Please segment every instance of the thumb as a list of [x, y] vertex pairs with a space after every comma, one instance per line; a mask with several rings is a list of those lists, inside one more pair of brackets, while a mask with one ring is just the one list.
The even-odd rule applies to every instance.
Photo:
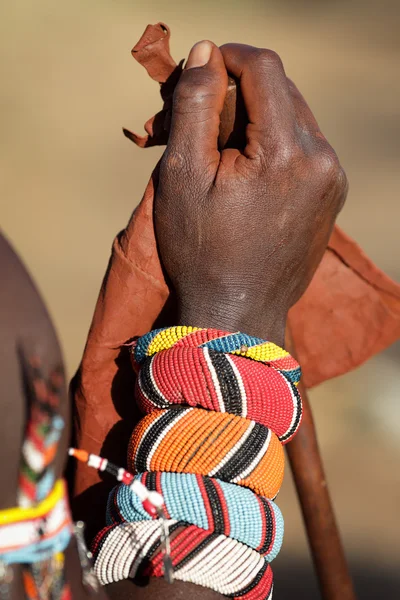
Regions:
[[221, 51], [212, 42], [203, 41], [196, 44], [191, 51], [185, 68], [181, 76], [174, 93], [170, 134], [167, 149], [168, 163], [183, 164], [193, 174], [204, 173], [204, 169], [214, 165], [214, 173], [219, 163], [218, 140], [220, 119], [228, 84], [228, 77]]

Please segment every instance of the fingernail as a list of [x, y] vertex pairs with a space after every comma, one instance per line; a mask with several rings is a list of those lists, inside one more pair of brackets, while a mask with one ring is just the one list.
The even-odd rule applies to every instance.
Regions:
[[207, 41], [201, 41], [194, 45], [190, 52], [185, 68], [186, 69], [201, 67], [205, 65], [209, 61], [213, 47], [211, 43]]

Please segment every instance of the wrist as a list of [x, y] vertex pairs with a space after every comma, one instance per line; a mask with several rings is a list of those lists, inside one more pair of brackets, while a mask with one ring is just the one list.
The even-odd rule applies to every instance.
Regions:
[[257, 307], [250, 303], [245, 306], [240, 302], [231, 297], [220, 302], [216, 297], [212, 302], [202, 300], [198, 298], [191, 300], [186, 299], [178, 301], [178, 325], [191, 325], [199, 327], [219, 329], [225, 331], [233, 332], [238, 331], [270, 341], [281, 347], [285, 344], [286, 313], [281, 310], [262, 307]]

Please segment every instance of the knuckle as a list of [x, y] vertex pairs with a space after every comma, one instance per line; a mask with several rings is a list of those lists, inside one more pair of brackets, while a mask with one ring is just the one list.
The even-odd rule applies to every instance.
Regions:
[[339, 172], [337, 178], [338, 196], [339, 200], [338, 205], [338, 212], [342, 209], [347, 197], [349, 186], [348, 180], [344, 170], [340, 165]]
[[213, 172], [206, 163], [199, 161], [197, 155], [190, 150], [190, 144], [186, 145], [180, 144], [177, 147], [173, 146], [165, 151], [161, 164], [160, 176], [160, 180], [163, 190], [172, 193], [179, 189], [181, 194], [184, 191], [195, 197], [200, 197], [207, 193], [207, 190], [213, 177]]
[[279, 55], [274, 51], [270, 49], [255, 49], [251, 56], [250, 61], [252, 66], [260, 69], [264, 71], [268, 71], [272, 69], [283, 69], [283, 64], [281, 59]]
[[338, 159], [335, 153], [331, 149], [325, 148], [326, 149], [321, 149], [313, 156], [312, 160], [312, 164], [314, 172], [318, 174], [330, 182], [335, 180], [338, 176], [340, 168], [340, 164]]
[[180, 152], [172, 148], [167, 150], [164, 154], [161, 165], [161, 173], [160, 171], [161, 179], [167, 184], [176, 181], [176, 179], [186, 173], [188, 167], [186, 153], [184, 152]]
[[327, 198], [333, 198], [337, 204], [340, 211], [344, 203], [347, 194], [348, 186], [348, 182], [346, 174], [339, 161], [337, 156], [331, 147], [327, 144], [325, 148], [318, 151], [312, 158], [312, 170], [316, 178], [321, 181], [327, 192]]
[[167, 149], [163, 157], [162, 162], [163, 168], [163, 172], [168, 171], [177, 170], [181, 170], [184, 166], [185, 162], [183, 154], [172, 149]]
[[281, 139], [277, 138], [274, 142], [273, 146], [273, 150], [270, 156], [269, 161], [273, 164], [276, 169], [283, 171], [291, 171], [301, 167], [304, 162], [305, 155], [302, 147], [294, 140]]
[[210, 102], [215, 95], [212, 91], [212, 78], [203, 73], [198, 77], [198, 72], [194, 78], [193, 76], [183, 78], [178, 84], [174, 92], [173, 101], [174, 110], [180, 113], [192, 112], [195, 110], [202, 110], [209, 107]]

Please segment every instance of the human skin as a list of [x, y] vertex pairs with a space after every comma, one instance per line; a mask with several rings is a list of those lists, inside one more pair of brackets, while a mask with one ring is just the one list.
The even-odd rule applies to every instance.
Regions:
[[[21, 370], [21, 351], [26, 361], [33, 357], [40, 362], [41, 369], [46, 378], [52, 373], [63, 371], [62, 355], [55, 331], [45, 306], [33, 282], [22, 263], [9, 244], [0, 233], [0, 318], [1, 343], [0, 348], [0, 398], [1, 408], [0, 431], [0, 510], [16, 506], [22, 441], [29, 407]], [[99, 593], [91, 595], [83, 588], [81, 570], [75, 539], [72, 538], [66, 552], [66, 578], [70, 586], [74, 600], [84, 600], [88, 598], [105, 599], [104, 591], [100, 589]], [[63, 418], [66, 425], [53, 464], [56, 479], [62, 477], [66, 462], [69, 437], [70, 412], [68, 397], [65, 384], [62, 391], [58, 414]], [[19, 566], [14, 566], [10, 600], [25, 600], [25, 595]]]
[[[334, 151], [320, 131], [316, 120], [294, 83], [287, 79], [280, 57], [272, 51], [238, 44], [228, 44], [219, 49], [209, 41], [194, 45], [174, 94], [170, 138], [161, 162], [159, 180], [155, 200], [155, 227], [159, 251], [166, 274], [174, 288], [180, 324], [219, 328], [229, 331], [241, 331], [267, 339], [283, 346], [288, 311], [305, 291], [324, 253], [337, 215], [344, 203], [347, 192], [347, 179]], [[218, 152], [219, 123], [228, 81], [228, 71], [239, 82], [249, 121], [245, 131], [247, 144], [243, 151], [231, 148]], [[179, 582], [170, 586], [160, 579], [153, 579], [146, 587], [136, 587], [128, 580], [106, 586], [112, 599], [183, 598], [190, 596], [207, 600], [218, 596], [214, 591]]]

